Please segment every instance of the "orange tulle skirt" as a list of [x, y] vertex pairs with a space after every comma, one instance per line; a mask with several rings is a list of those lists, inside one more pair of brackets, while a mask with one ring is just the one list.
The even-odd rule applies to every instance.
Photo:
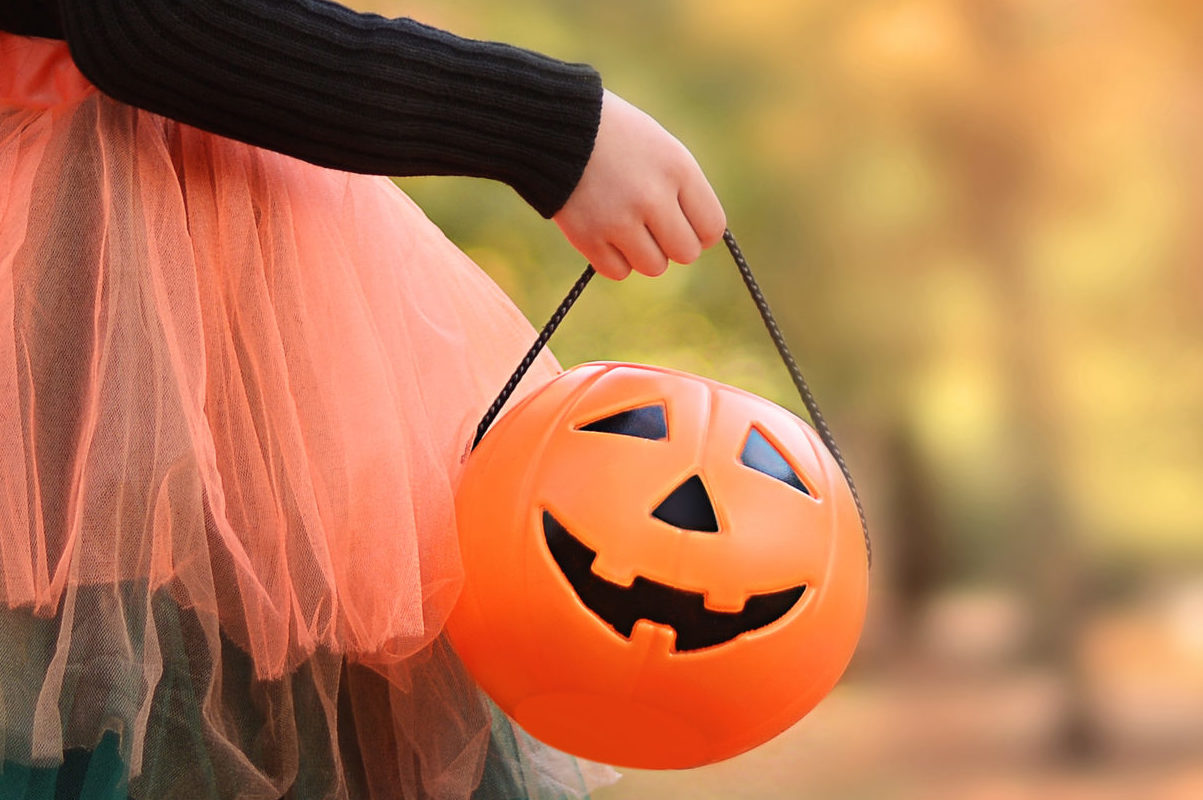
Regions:
[[[105, 732], [116, 733], [132, 797], [370, 798], [572, 796], [610, 778], [610, 772], [548, 750], [524, 736], [485, 702], [440, 634], [461, 582], [452, 493], [475, 424], [533, 338], [533, 330], [500, 290], [388, 180], [331, 171], [190, 128], [106, 98], [79, 75], [62, 43], [0, 34], [0, 661], [0, 761], [38, 768], [59, 764], [66, 749], [95, 747]], [[548, 357], [525, 383], [533, 386], [557, 370]]]

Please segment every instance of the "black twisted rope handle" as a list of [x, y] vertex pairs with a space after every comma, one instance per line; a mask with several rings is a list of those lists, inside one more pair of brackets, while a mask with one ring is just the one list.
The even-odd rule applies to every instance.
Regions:
[[755, 303], [765, 325], [788, 371], [820, 438], [838, 465], [848, 485], [856, 507], [864, 536], [868, 563], [872, 564], [872, 550], [865, 513], [850, 471], [829, 427], [797, 363], [789, 349], [761, 290], [754, 278], [747, 262], [733, 235], [727, 229], [723, 238]]
[[[867, 556], [870, 566], [872, 562], [872, 550], [864, 509], [847, 464], [813, 395], [786, 343], [778, 325], [742, 251], [731, 232], [726, 230], [723, 239], [735, 262], [778, 352], [781, 357], [822, 441], [837, 463], [848, 485], [855, 503], [864, 535]], [[476, 447], [517, 386], [595, 273], [592, 265], [587, 265], [584, 271], [555, 312], [540, 332], [537, 338], [478, 425], [472, 447]]]
[[590, 263], [586, 268], [555, 312], [540, 332], [537, 338], [486, 413], [478, 425], [471, 449], [475, 449], [498, 414], [539, 354], [596, 272]]

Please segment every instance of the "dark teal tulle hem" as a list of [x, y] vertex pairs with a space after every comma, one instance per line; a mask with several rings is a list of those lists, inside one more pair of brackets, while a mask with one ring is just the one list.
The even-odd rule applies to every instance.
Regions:
[[119, 737], [111, 731], [105, 733], [95, 751], [73, 749], [65, 752], [62, 765], [49, 767], [31, 767], [8, 761], [0, 763], [0, 799], [5, 800], [127, 800], [128, 775], [126, 767], [119, 755]]
[[[119, 738], [113, 731], [107, 731], [94, 751], [74, 749], [65, 752], [62, 765], [49, 767], [31, 767], [9, 761], [0, 763], [0, 800], [129, 800], [127, 769], [119, 754]], [[509, 727], [498, 717], [488, 754], [483, 779], [473, 796], [473, 800], [517, 799], [526, 797], [523, 788], [515, 778], [508, 763], [516, 743], [507, 741]]]
[[[256, 681], [249, 657], [218, 631], [221, 678], [205, 644], [203, 623], [194, 613], [178, 608], [166, 593], [154, 593], [147, 613], [135, 614], [143, 587], [124, 585], [116, 601], [89, 597], [88, 608], [122, 607], [124, 626], [108, 629], [109, 639], [125, 641], [140, 656], [148, 612], [153, 619], [163, 666], [154, 686], [140, 774], [131, 780], [129, 767], [133, 745], [119, 730], [128, 730], [139, 702], [135, 670], [105, 655], [105, 636], [75, 637], [93, 648], [72, 654], [60, 698], [61, 719], [90, 719], [86, 734], [73, 739], [58, 765], [31, 766], [28, 742], [13, 722], [32, 719], [41, 683], [52, 669], [49, 660], [62, 620], [35, 617], [24, 611], [0, 610], [0, 701], [7, 725], [0, 725], [0, 743], [7, 758], [0, 763], [0, 800], [164, 800], [181, 796], [193, 800], [222, 800], [248, 788], [248, 796], [267, 797], [271, 790], [261, 785], [252, 789], [229, 775], [229, 758], [223, 762], [206, 737], [202, 708], [210, 686], [218, 685], [229, 712], [223, 721], [245, 748], [242, 753], [268, 774], [276, 774], [274, 743], [258, 734], [268, 728], [270, 709], [287, 708], [285, 719], [298, 738], [293, 745], [302, 755], [293, 773], [279, 788], [289, 800], [320, 800], [334, 796], [369, 798], [362, 735], [370, 736], [375, 751], [392, 728], [361, 730], [346, 688], [351, 677], [363, 699], [379, 708], [390, 709], [390, 685], [374, 671], [345, 664], [337, 654], [320, 653], [283, 681]], [[589, 765], [538, 744], [481, 695], [485, 723], [492, 721], [481, 779], [474, 789], [460, 788], [474, 800], [582, 800], [588, 787], [608, 782], [582, 772]], [[321, 674], [341, 675], [337, 681], [338, 731], [330, 731], [316, 687]], [[340, 742], [341, 761], [329, 745], [334, 737]], [[436, 668], [449, 669], [452, 663], [435, 662]], [[457, 691], [474, 691], [469, 683]], [[406, 743], [390, 741], [396, 749]], [[80, 587], [81, 596], [93, 591]]]

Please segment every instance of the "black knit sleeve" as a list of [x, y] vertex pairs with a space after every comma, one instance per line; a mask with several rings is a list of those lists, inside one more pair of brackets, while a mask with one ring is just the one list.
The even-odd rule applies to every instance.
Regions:
[[545, 217], [557, 212], [572, 192], [591, 153], [599, 119], [602, 89], [600, 78], [590, 66], [562, 62], [511, 46], [461, 38], [410, 20], [359, 13], [325, 0], [58, 0], [62, 30], [80, 71], [104, 92], [120, 100], [206, 130], [323, 165], [356, 172], [392, 175], [463, 175], [495, 179], [507, 183]]

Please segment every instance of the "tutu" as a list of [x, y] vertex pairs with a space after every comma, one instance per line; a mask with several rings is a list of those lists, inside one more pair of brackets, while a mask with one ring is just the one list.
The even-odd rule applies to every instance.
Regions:
[[[439, 633], [461, 585], [452, 493], [474, 426], [535, 334], [514, 306], [389, 180], [328, 170], [190, 128], [104, 97], [75, 70], [63, 43], [0, 34], [0, 418], [0, 796], [54, 797], [55, 781], [74, 780], [89, 798], [435, 798], [576, 796], [613, 777], [610, 770], [571, 759], [531, 740], [486, 702]], [[536, 385], [558, 369], [548, 357], [523, 385]]]

